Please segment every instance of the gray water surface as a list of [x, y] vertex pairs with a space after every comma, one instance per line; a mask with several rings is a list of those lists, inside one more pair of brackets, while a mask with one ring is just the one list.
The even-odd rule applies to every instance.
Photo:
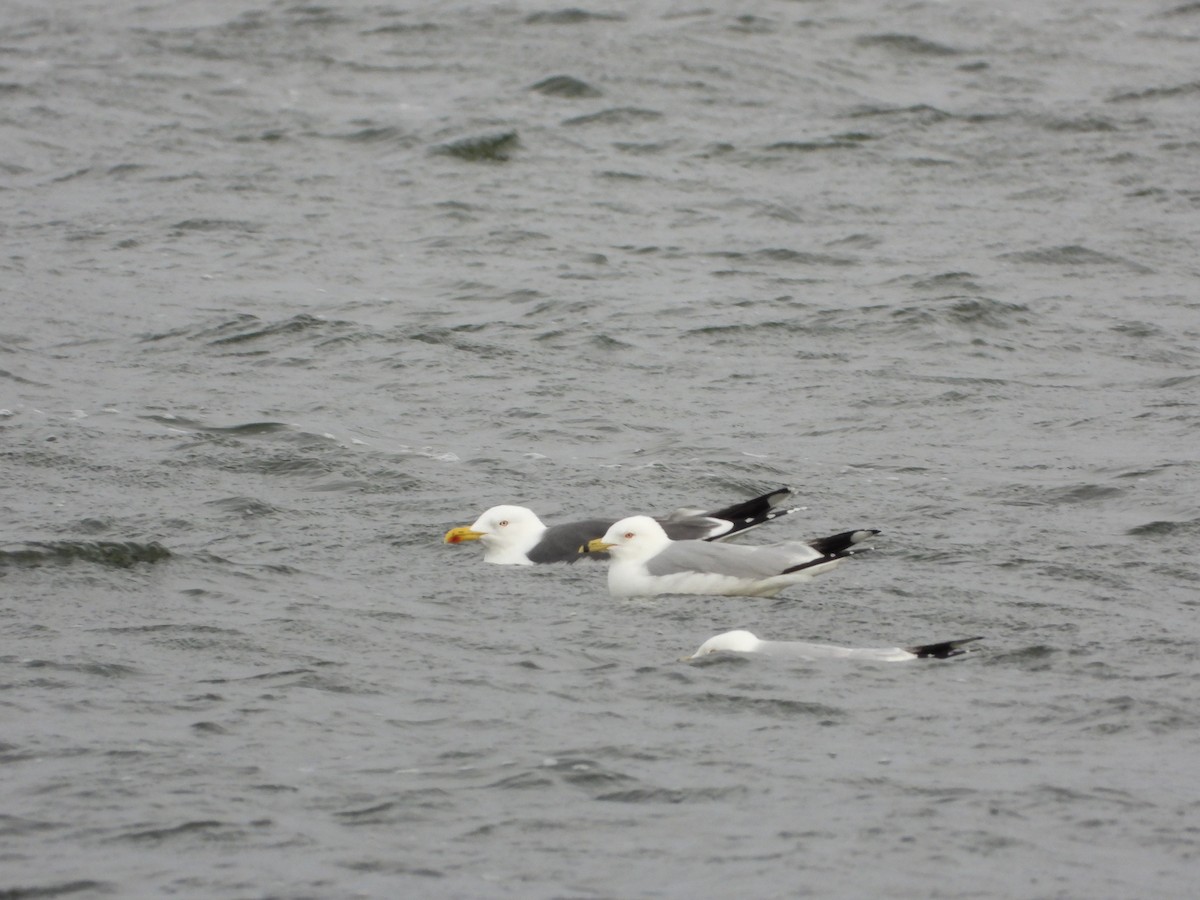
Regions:
[[[1200, 5], [1182, 2], [643, 2], [569, 8], [535, 3], [46, 2], [0, 9], [0, 310], [0, 894], [6, 897], [899, 898], [1190, 898], [1200, 875], [1200, 628], [1197, 623], [1200, 445]], [[876, 550], [778, 598], [609, 599], [603, 565], [496, 567], [440, 536], [498, 502], [525, 503], [549, 521], [724, 505], [782, 484], [795, 484], [803, 510], [746, 538], [756, 543], [880, 527]], [[975, 652], [955, 660], [873, 665], [731, 658], [679, 663], [709, 635], [740, 626], [766, 638], [885, 646], [984, 635]]]

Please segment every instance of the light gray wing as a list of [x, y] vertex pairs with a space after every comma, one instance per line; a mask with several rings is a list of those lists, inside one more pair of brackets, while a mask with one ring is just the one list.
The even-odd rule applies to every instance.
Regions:
[[904, 661], [913, 658], [913, 653], [898, 647], [884, 648], [852, 648], [830, 645], [788, 641], [762, 641], [756, 650], [761, 653], [774, 657], [811, 660], [836, 658], [888, 662]]
[[802, 543], [756, 547], [697, 541], [686, 541], [671, 544], [647, 562], [647, 570], [651, 576], [661, 576], [687, 572], [713, 573], [741, 578], [763, 579], [778, 575], [786, 569], [807, 561], [821, 558], [821, 554]]
[[537, 544], [527, 555], [534, 564], [557, 562], [573, 562], [581, 558], [608, 559], [608, 553], [579, 552], [581, 547], [585, 548], [589, 541], [603, 536], [612, 524], [612, 520], [600, 519], [590, 519], [548, 527]]

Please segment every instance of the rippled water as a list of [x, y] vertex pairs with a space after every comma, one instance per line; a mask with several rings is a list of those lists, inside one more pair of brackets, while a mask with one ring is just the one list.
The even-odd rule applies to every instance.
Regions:
[[[1198, 584], [1200, 381], [1197, 3], [755, 2], [733, 7], [650, 2], [568, 8], [533, 4], [70, 3], [54, 0], [0, 10], [0, 169], [5, 207], [0, 367], [0, 785], [0, 895], [30, 897], [1192, 897], [1200, 870]], [[784, 483], [797, 484], [805, 511], [754, 533], [753, 542], [881, 527], [878, 549], [779, 599], [609, 600], [601, 566], [485, 567], [475, 546], [442, 546], [441, 533], [500, 501], [530, 504], [548, 520], [726, 504]], [[944, 662], [860, 666], [716, 657], [693, 666], [676, 661], [714, 633], [740, 626], [767, 638], [877, 645], [985, 635], [976, 653]]]

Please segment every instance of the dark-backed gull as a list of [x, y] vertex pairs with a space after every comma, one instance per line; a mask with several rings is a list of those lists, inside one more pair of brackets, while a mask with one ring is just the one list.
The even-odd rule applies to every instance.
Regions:
[[[491, 563], [525, 565], [558, 562], [573, 562], [581, 557], [606, 558], [608, 554], [586, 550], [588, 542], [605, 533], [615, 519], [598, 518], [547, 526], [530, 509], [512, 505], [502, 505], [486, 510], [472, 525], [453, 528], [444, 536], [444, 542], [454, 544], [466, 541], [478, 541], [484, 546], [484, 560]], [[672, 539], [711, 541], [735, 536], [796, 510], [781, 506], [794, 494], [791, 488], [783, 487], [757, 497], [710, 512], [694, 509], [683, 509], [657, 520]]]

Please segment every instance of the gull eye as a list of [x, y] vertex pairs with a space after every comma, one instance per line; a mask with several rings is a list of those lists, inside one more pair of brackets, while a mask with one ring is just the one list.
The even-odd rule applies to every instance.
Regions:
[[632, 532], [626, 532], [623, 537], [627, 540], [633, 539], [636, 535]]
[[497, 524], [501, 527], [506, 527], [510, 524], [508, 520], [502, 520]]

